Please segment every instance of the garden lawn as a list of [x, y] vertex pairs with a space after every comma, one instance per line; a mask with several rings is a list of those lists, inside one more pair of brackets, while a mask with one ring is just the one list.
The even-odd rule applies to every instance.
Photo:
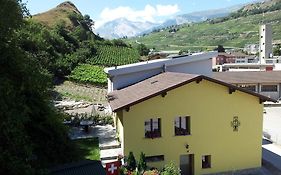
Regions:
[[96, 160], [100, 160], [100, 155], [99, 142], [98, 138], [88, 138], [86, 139], [82, 139], [74, 140], [74, 141], [77, 145], [79, 149], [79, 153], [80, 157], [81, 160], [85, 159]]

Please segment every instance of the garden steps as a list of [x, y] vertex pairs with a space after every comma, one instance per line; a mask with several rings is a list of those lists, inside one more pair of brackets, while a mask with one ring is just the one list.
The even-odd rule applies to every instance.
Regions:
[[103, 165], [105, 165], [105, 163], [112, 162], [116, 161], [118, 157], [118, 155], [122, 155], [122, 150], [120, 146], [119, 148], [103, 149], [101, 149], [100, 154], [100, 158], [102, 162]]

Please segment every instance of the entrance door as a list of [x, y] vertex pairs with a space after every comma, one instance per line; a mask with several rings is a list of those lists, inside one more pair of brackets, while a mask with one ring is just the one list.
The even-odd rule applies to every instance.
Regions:
[[185, 155], [180, 155], [180, 163], [181, 175], [193, 175], [194, 173], [194, 155], [192, 154], [189, 154]]

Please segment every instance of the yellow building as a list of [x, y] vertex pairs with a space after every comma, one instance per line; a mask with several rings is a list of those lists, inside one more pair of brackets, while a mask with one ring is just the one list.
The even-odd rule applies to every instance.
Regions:
[[204, 76], [179, 73], [165, 72], [125, 88], [111, 92], [108, 96], [111, 108], [116, 114], [116, 124], [124, 155], [128, 155], [131, 150], [138, 160], [141, 152], [145, 153], [147, 162], [150, 167], [162, 168], [166, 164], [172, 161], [181, 168], [182, 174], [205, 174], [245, 169], [261, 167], [263, 101], [272, 100], [272, 99], [244, 89]]

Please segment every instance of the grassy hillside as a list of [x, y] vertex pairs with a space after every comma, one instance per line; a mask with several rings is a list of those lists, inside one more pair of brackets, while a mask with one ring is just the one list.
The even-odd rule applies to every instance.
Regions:
[[188, 49], [192, 50], [211, 49], [215, 47], [219, 44], [223, 45], [226, 47], [244, 47], [245, 44], [258, 43], [259, 37], [259, 25], [263, 23], [271, 23], [273, 27], [273, 39], [277, 40], [281, 39], [281, 11], [268, 12], [264, 14], [260, 14], [237, 18], [238, 19], [232, 19], [217, 23], [213, 21], [208, 21], [200, 23], [194, 24], [188, 24], [177, 27], [180, 29], [175, 33], [170, 33], [168, 28], [167, 30], [152, 33], [146, 36], [142, 37], [133, 38], [128, 40], [129, 43], [134, 44], [136, 40], [147, 45], [149, 47], [154, 48], [161, 50], [177, 50]]
[[55, 77], [66, 78], [81, 83], [89, 83], [99, 85], [106, 85], [107, 77], [103, 71], [103, 67], [121, 65], [138, 62], [140, 58], [140, 56], [137, 49], [128, 45], [121, 40], [106, 40], [96, 35], [92, 32], [93, 21], [91, 20], [89, 15], [82, 15], [72, 2], [65, 2], [46, 12], [33, 16], [32, 19], [26, 19], [25, 24], [19, 31], [17, 34], [19, 39], [21, 48], [37, 61], [40, 66]]
[[56, 7], [46, 12], [37, 14], [32, 17], [35, 20], [41, 23], [50, 28], [51, 28], [55, 27], [58, 23], [63, 22], [64, 22], [67, 29], [71, 30], [76, 26], [78, 22], [76, 21], [71, 20], [69, 17], [70, 14], [76, 14], [82, 16], [82, 15], [78, 9], [76, 8], [74, 4], [68, 1], [67, 1], [63, 3], [62, 3]]

